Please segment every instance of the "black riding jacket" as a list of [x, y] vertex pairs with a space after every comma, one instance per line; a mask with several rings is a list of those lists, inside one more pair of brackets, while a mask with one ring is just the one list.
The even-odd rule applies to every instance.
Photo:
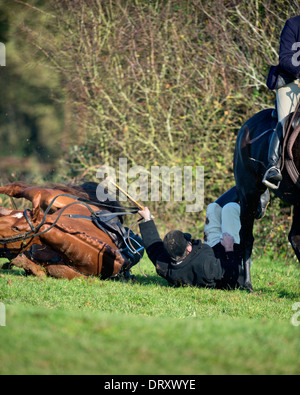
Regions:
[[279, 65], [271, 67], [270, 72], [268, 76], [267, 85], [271, 90], [278, 89], [292, 82], [300, 77], [300, 15], [295, 16], [295, 17], [288, 19], [284, 27], [281, 35], [279, 57]]
[[[180, 264], [173, 264], [170, 257], [167, 253], [153, 221], [149, 221], [144, 223], [140, 224], [140, 230], [147, 253], [156, 268], [157, 274], [165, 279], [171, 284], [177, 286], [182, 286], [186, 285], [199, 287], [220, 288], [234, 288], [242, 285], [242, 279], [240, 261], [238, 255], [233, 252], [224, 253], [224, 248], [220, 245], [216, 247], [218, 250], [217, 255], [223, 255], [221, 259], [217, 259], [213, 249], [199, 240], [192, 241], [193, 247], [192, 252]], [[223, 249], [224, 254], [219, 253]]]

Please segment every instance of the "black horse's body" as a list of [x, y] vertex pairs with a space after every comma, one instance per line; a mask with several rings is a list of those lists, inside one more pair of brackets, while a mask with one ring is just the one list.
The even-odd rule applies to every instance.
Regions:
[[[253, 231], [254, 222], [261, 195], [266, 191], [266, 187], [262, 183], [263, 176], [267, 168], [268, 162], [268, 150], [271, 136], [278, 120], [271, 116], [274, 110], [269, 110], [265, 110], [257, 114], [245, 123], [238, 134], [236, 145], [234, 161], [234, 170], [237, 190], [241, 206], [241, 221], [242, 225], [241, 234], [241, 242], [244, 249], [244, 260], [246, 276], [245, 282], [247, 288], [251, 289], [250, 270], [251, 256], [254, 242]], [[289, 238], [300, 262], [300, 190], [292, 181], [285, 167], [283, 168], [283, 180], [279, 189], [275, 192], [276, 196], [291, 205], [295, 207], [293, 223]], [[299, 136], [293, 148], [294, 160], [299, 172], [300, 160], [300, 138]]]

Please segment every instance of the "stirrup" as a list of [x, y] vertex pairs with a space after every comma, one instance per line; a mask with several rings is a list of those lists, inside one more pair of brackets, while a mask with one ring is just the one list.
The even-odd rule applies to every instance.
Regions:
[[278, 183], [278, 185], [274, 184], [267, 180], [267, 178], [269, 174], [272, 170], [280, 171], [276, 166], [273, 166], [267, 170], [263, 178], [262, 183], [269, 188], [273, 189], [274, 190], [278, 190], [280, 186], [281, 182], [280, 180]]

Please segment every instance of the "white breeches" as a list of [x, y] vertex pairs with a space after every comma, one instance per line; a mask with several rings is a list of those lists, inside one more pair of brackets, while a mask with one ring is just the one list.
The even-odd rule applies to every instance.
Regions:
[[224, 233], [227, 233], [233, 237], [235, 244], [240, 244], [240, 231], [241, 227], [240, 214], [240, 205], [236, 203], [230, 203], [226, 205], [222, 208], [216, 203], [212, 203], [207, 207], [206, 221], [204, 229], [205, 237], [205, 243], [212, 247], [219, 243]]

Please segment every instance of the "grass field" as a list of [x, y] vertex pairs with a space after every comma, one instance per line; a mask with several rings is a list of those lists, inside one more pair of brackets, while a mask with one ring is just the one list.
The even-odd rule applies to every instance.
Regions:
[[292, 326], [293, 305], [300, 301], [299, 278], [299, 263], [282, 260], [275, 262], [266, 257], [255, 261], [252, 269], [254, 292], [250, 294], [244, 291], [225, 291], [190, 288], [174, 288], [158, 277], [148, 259], [143, 259], [142, 268], [147, 277], [141, 274], [137, 266], [134, 270], [136, 282], [102, 281], [96, 279], [71, 281], [25, 277], [20, 270], [7, 271], [0, 270], [0, 302], [4, 303], [6, 311], [6, 327], [0, 327], [0, 374], [138, 374], [142, 375], [161, 374], [187, 375], [214, 374], [300, 374], [300, 326]]

